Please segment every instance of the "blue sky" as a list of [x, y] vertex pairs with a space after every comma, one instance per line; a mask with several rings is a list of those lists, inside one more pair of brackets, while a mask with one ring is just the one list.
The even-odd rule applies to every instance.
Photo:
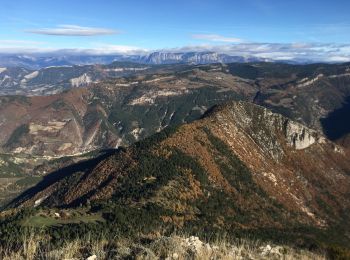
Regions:
[[239, 1], [231, 0], [147, 0], [129, 1], [95, 0], [63, 0], [57, 1], [45, 0], [1, 0], [0, 21], [0, 51], [48, 51], [60, 49], [86, 49], [104, 52], [132, 52], [165, 49], [182, 50], [203, 48], [229, 52], [228, 50], [242, 51], [242, 48], [262, 48], [261, 53], [268, 51], [266, 46], [278, 47], [279, 55], [288, 48], [298, 47], [299, 52], [307, 51], [311, 46], [322, 52], [332, 51], [332, 55], [348, 55], [350, 39], [350, 1], [342, 0], [331, 1], [321, 0], [243, 0]]

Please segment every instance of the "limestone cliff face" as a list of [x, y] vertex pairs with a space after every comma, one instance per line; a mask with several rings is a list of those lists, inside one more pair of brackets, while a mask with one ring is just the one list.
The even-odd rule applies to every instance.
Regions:
[[320, 136], [320, 134], [298, 123], [290, 121], [291, 120], [286, 120], [285, 125], [285, 136], [288, 141], [289, 141], [289, 145], [293, 146], [295, 149], [299, 150], [307, 148], [316, 142], [322, 142], [326, 139]]
[[232, 56], [224, 54], [220, 54], [215, 52], [180, 52], [176, 53], [168, 52], [155, 52], [140, 58], [145, 63], [152, 64], [187, 63], [197, 64], [220, 63], [246, 62], [249, 61], [262, 61], [267, 60], [262, 58], [250, 57]]
[[228, 121], [234, 126], [235, 130], [227, 129], [227, 131], [234, 132], [242, 131], [250, 137], [254, 142], [260, 146], [263, 151], [278, 160], [284, 155], [283, 146], [287, 145], [297, 150], [301, 150], [307, 148], [315, 143], [324, 142], [325, 138], [319, 133], [297, 122], [291, 120], [279, 114], [273, 112], [263, 107], [244, 102], [234, 102], [223, 106], [219, 106], [216, 110], [220, 110], [220, 112], [214, 115], [223, 126], [228, 126]]

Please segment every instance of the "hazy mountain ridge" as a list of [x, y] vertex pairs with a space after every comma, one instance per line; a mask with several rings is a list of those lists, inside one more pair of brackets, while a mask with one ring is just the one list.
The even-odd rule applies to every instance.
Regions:
[[175, 52], [159, 51], [157, 52], [152, 52], [148, 54], [130, 55], [126, 54], [112, 55], [94, 55], [84, 54], [80, 55], [76, 54], [58, 54], [60, 53], [13, 55], [7, 54], [0, 54], [0, 66], [9, 67], [24, 67], [30, 69], [39, 69], [51, 66], [68, 66], [79, 65], [108, 64], [116, 61], [123, 62], [132, 62], [146, 64], [162, 64], [185, 63], [197, 64], [218, 63], [245, 62], [272, 61], [272, 60], [262, 58], [252, 57], [231, 56], [226, 54], [222, 54], [214, 52]]

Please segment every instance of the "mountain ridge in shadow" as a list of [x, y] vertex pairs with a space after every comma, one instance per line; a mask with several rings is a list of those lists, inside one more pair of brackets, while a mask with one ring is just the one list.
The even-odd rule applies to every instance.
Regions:
[[68, 176], [80, 171], [84, 172], [84, 176], [87, 173], [102, 161], [110, 156], [119, 152], [122, 148], [117, 149], [110, 149], [102, 150], [99, 156], [90, 159], [84, 160], [56, 170], [49, 174], [43, 177], [43, 180], [31, 188], [28, 189], [8, 203], [9, 204], [4, 205], [2, 209], [5, 209], [16, 205], [32, 194], [34, 194], [41, 191], [50, 185], [67, 177]]
[[345, 136], [345, 135], [350, 133], [350, 96], [345, 99], [345, 101], [341, 107], [335, 110], [329, 114], [326, 118], [320, 119], [321, 124], [324, 132], [329, 139], [333, 141], [337, 140]]

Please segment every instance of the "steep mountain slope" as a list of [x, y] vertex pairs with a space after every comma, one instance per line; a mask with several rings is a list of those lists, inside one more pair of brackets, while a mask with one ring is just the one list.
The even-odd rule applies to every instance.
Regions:
[[[259, 230], [272, 228], [277, 232], [296, 232], [300, 235], [311, 235], [307, 229], [298, 229], [302, 227], [327, 230], [346, 220], [350, 204], [350, 170], [349, 151], [329, 141], [319, 133], [262, 107], [244, 102], [236, 102], [215, 108], [202, 119], [174, 129], [167, 129], [126, 149], [122, 149], [90, 168], [74, 167], [61, 172], [51, 174], [44, 178], [42, 182], [19, 197], [12, 205], [28, 206], [69, 207], [92, 204], [96, 210], [102, 211], [107, 220], [121, 226], [119, 213], [139, 211], [140, 217], [153, 218], [152, 226], [159, 230], [172, 226], [200, 231], [221, 230], [232, 232], [239, 230]], [[341, 239], [350, 239], [339, 232]]]

